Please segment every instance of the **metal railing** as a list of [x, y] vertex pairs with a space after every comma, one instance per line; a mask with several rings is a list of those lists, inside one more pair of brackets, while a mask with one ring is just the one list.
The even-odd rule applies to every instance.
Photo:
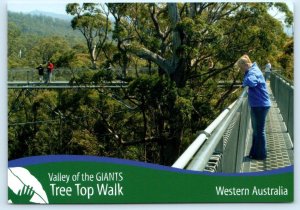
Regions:
[[196, 139], [185, 151], [172, 166], [177, 168], [195, 170], [199, 171], [239, 172], [241, 167], [244, 155], [246, 139], [248, 138], [248, 134], [250, 122], [250, 110], [248, 105], [247, 88], [245, 88], [239, 98], [219, 115]]
[[[38, 70], [33, 68], [26, 68], [22, 69], [9, 69], [8, 72], [8, 81], [26, 81], [27, 83], [39, 81], [39, 79]], [[55, 68], [52, 74], [52, 80], [55, 81], [68, 81], [74, 77], [75, 76], [77, 76], [81, 74], [86, 70], [82, 69], [75, 69], [59, 68]], [[44, 73], [44, 77], [46, 77], [47, 71], [45, 68]]]
[[[8, 72], [8, 81], [25, 81], [29, 83], [39, 81], [39, 79], [38, 70], [34, 68], [30, 68], [26, 67], [27, 68], [19, 68], [9, 69]], [[89, 71], [91, 69], [79, 68], [71, 68], [73, 69], [61, 67], [63, 68], [54, 68], [53, 72], [52, 73], [52, 81], [68, 81], [75, 77], [75, 76], [79, 77], [85, 72]], [[115, 70], [115, 68], [111, 70], [113, 70], [117, 77], [122, 77], [122, 70], [117, 68]], [[137, 70], [140, 72], [149, 72], [149, 68], [141, 67]], [[136, 70], [132, 68], [128, 68], [126, 72], [135, 72]], [[46, 77], [47, 71], [46, 67], [44, 70], [44, 77]], [[157, 69], [156, 68], [152, 68], [151, 72], [157, 71]]]
[[288, 132], [293, 143], [294, 141], [294, 91], [294, 87], [292, 81], [290, 81], [285, 78], [279, 74], [273, 71], [271, 74], [270, 81], [271, 87], [273, 94], [273, 95], [277, 102], [277, 104], [287, 128], [287, 132]]

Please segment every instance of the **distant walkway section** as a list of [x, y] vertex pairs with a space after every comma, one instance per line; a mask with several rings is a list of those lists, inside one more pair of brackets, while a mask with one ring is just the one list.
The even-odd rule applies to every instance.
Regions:
[[119, 81], [115, 81], [99, 84], [78, 84], [74, 83], [72, 84], [71, 85], [69, 81], [53, 81], [49, 83], [32, 82], [22, 81], [9, 81], [8, 84], [8, 89], [66, 89], [85, 88], [85, 89], [92, 88], [90, 89], [99, 88], [126, 88], [128, 84], [125, 82]]

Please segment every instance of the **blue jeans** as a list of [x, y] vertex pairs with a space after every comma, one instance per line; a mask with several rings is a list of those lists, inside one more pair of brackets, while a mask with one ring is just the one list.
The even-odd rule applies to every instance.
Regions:
[[47, 74], [46, 80], [45, 83], [50, 83], [52, 78], [52, 72], [48, 71]]
[[265, 81], [270, 80], [270, 76], [271, 72], [265, 72]]
[[271, 107], [251, 107], [251, 119], [253, 131], [252, 147], [251, 148], [249, 156], [255, 159], [259, 159], [261, 160], [267, 158], [266, 145], [266, 144], [265, 123], [267, 115], [267, 114], [270, 108]]

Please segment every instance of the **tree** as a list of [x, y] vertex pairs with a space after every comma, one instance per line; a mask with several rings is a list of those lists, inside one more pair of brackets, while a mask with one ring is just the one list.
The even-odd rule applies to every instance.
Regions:
[[55, 36], [53, 37], [48, 37], [39, 39], [34, 46], [30, 51], [28, 57], [27, 57], [29, 60], [34, 62], [34, 65], [38, 65], [40, 63], [45, 63], [50, 60], [54, 60], [52, 61], [55, 62], [63, 59], [62, 57], [66, 56], [67, 52], [71, 51], [71, 49], [65, 38]]
[[17, 43], [20, 43], [19, 38], [21, 34], [21, 32], [20, 30], [15, 23], [11, 22], [8, 22], [8, 57], [13, 55], [16, 54], [18, 55], [18, 48], [19, 47]]
[[111, 29], [111, 24], [109, 20], [109, 15], [103, 6], [99, 9], [98, 4], [90, 3], [83, 3], [81, 7], [78, 3], [73, 3], [66, 6], [66, 12], [74, 16], [71, 22], [71, 25], [74, 30], [77, 29], [82, 33], [86, 40], [87, 45], [92, 65], [92, 68], [96, 69], [96, 63], [102, 50], [105, 45], [108, 35]]
[[293, 80], [294, 76], [294, 55], [294, 43], [293, 39], [289, 39], [284, 45], [283, 50], [283, 52], [279, 54], [277, 59], [283, 70], [282, 72], [284, 76], [291, 80]]
[[[201, 83], [204, 84], [208, 79], [225, 72], [231, 70], [235, 62], [242, 54], [247, 53], [252, 57], [257, 58], [262, 55], [266, 55], [270, 54], [270, 47], [265, 49], [266, 46], [276, 46], [278, 39], [277, 34], [283, 35], [281, 28], [274, 18], [270, 17], [267, 11], [271, 5], [258, 3], [187, 3], [183, 4], [175, 3], [169, 3], [165, 4], [126, 4], [126, 9], [121, 5], [108, 5], [113, 14], [117, 14], [115, 20], [119, 32], [114, 34], [118, 39], [127, 40], [119, 43], [120, 53], [129, 52], [157, 64], [162, 72], [176, 82], [178, 87], [184, 87], [187, 81], [196, 77], [201, 77]], [[134, 13], [134, 8], [138, 8], [139, 13]], [[276, 27], [271, 29], [269, 28], [275, 23]], [[267, 31], [265, 26], [269, 24]], [[118, 7], [122, 7], [118, 11]]]

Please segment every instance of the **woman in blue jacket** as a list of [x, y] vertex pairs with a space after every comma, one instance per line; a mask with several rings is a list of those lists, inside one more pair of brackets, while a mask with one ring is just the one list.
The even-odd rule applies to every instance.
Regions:
[[248, 92], [248, 98], [249, 104], [251, 108], [251, 120], [253, 131], [252, 147], [250, 151], [249, 158], [258, 160], [262, 160], [266, 159], [267, 155], [266, 148], [266, 142], [265, 125], [266, 117], [271, 105], [271, 103], [267, 89], [266, 83], [263, 74], [256, 63], [256, 62], [252, 63], [250, 59], [246, 54], [238, 60], [237, 64], [239, 68], [245, 72], [243, 82], [243, 87], [247, 86], [249, 87]]

